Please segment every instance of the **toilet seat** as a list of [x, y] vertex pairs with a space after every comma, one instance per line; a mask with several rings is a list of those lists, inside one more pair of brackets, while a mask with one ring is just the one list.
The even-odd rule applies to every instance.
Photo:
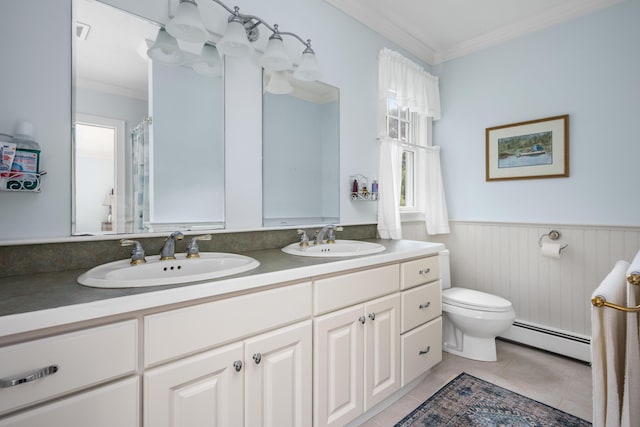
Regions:
[[464, 288], [454, 287], [452, 288], [444, 289], [442, 293], [442, 303], [471, 310], [476, 310], [494, 312], [507, 312], [513, 309], [511, 302], [501, 297], [483, 292]]

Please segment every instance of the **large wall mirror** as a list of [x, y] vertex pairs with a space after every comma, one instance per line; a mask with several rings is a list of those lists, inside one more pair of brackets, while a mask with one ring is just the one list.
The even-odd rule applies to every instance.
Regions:
[[[74, 39], [73, 188], [72, 234], [128, 233], [221, 228], [224, 224], [224, 83], [222, 76], [204, 74], [186, 60], [170, 65], [148, 58], [147, 51], [158, 35], [159, 25], [96, 0], [74, 0]], [[180, 46], [187, 56], [202, 46]]]
[[[47, 0], [0, 2], [0, 16], [7, 18], [0, 31], [4, 43], [0, 43], [6, 62], [20, 65], [8, 68], [2, 81], [4, 111], [1, 132], [11, 133], [14, 120], [27, 119], [33, 121], [37, 141], [42, 145], [43, 170], [47, 170], [41, 193], [0, 193], [4, 226], [0, 226], [0, 242], [66, 239], [69, 235], [134, 234], [150, 231], [163, 233], [180, 229], [211, 230], [231, 224], [239, 229], [300, 226], [339, 221], [339, 89], [323, 84], [310, 84], [304, 90], [293, 80], [294, 92], [286, 94], [262, 93], [260, 82], [262, 70], [255, 61], [227, 61], [233, 76], [205, 77], [186, 65], [162, 65], [149, 60], [145, 52], [157, 37], [161, 22], [166, 22], [179, 0], [150, 0], [130, 2], [123, 0], [64, 0], [59, 8]], [[213, 1], [200, 4], [206, 15], [212, 42], [225, 30], [228, 14]], [[263, 203], [263, 211], [234, 222], [224, 216], [244, 209], [246, 199], [251, 198], [251, 209]], [[256, 191], [247, 195], [235, 177], [242, 175]], [[31, 32], [20, 32], [33, 18], [33, 10], [42, 10]], [[268, 32], [264, 30], [256, 45], [258, 53], [266, 47]], [[233, 149], [224, 148], [225, 123]], [[285, 38], [295, 46], [291, 50], [299, 55], [299, 42]], [[235, 95], [225, 102], [224, 87]], [[193, 52], [195, 47], [181, 45], [186, 50]], [[234, 178], [224, 183], [225, 173]]]
[[264, 94], [263, 99], [263, 223], [264, 227], [334, 223], [339, 223], [339, 195], [340, 127], [339, 92], [337, 88], [321, 82], [304, 82], [293, 79], [289, 72], [272, 75], [266, 71], [263, 75]]

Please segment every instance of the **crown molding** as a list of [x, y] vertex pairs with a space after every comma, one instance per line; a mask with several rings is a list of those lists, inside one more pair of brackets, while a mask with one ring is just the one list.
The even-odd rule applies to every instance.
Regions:
[[360, 3], [350, 0], [325, 0], [325, 1], [344, 13], [395, 43], [407, 51], [428, 64], [432, 64], [435, 58], [436, 52], [430, 45], [426, 44], [410, 34], [393, 22], [371, 8]]
[[437, 52], [434, 56], [434, 62], [430, 65], [436, 65], [457, 58], [461, 57], [488, 47], [495, 46], [529, 33], [535, 32], [608, 7], [622, 2], [625, 0], [591, 0], [566, 3], [540, 14], [512, 23], [480, 36], [454, 45], [449, 49]]
[[421, 41], [403, 29], [400, 24], [391, 21], [371, 7], [366, 6], [366, 2], [362, 2], [350, 0], [325, 0], [325, 1], [393, 42], [430, 65], [435, 65], [464, 56], [482, 49], [500, 44], [523, 35], [533, 32], [621, 3], [626, 0], [574, 0], [525, 19], [513, 22], [477, 37], [461, 42], [441, 50], [435, 48], [435, 42], [429, 40]]

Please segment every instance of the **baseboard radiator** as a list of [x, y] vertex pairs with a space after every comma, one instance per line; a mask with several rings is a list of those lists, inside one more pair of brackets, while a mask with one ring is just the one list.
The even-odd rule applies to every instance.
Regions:
[[508, 340], [538, 348], [569, 357], [587, 362], [591, 362], [590, 337], [574, 333], [548, 327], [516, 319], [511, 328], [499, 336]]

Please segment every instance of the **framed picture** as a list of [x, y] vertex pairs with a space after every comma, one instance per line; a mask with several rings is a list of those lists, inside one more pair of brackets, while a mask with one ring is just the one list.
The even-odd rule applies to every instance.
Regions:
[[564, 115], [494, 127], [486, 128], [486, 181], [564, 177], [569, 177], [569, 140], [568, 135], [569, 115]]

